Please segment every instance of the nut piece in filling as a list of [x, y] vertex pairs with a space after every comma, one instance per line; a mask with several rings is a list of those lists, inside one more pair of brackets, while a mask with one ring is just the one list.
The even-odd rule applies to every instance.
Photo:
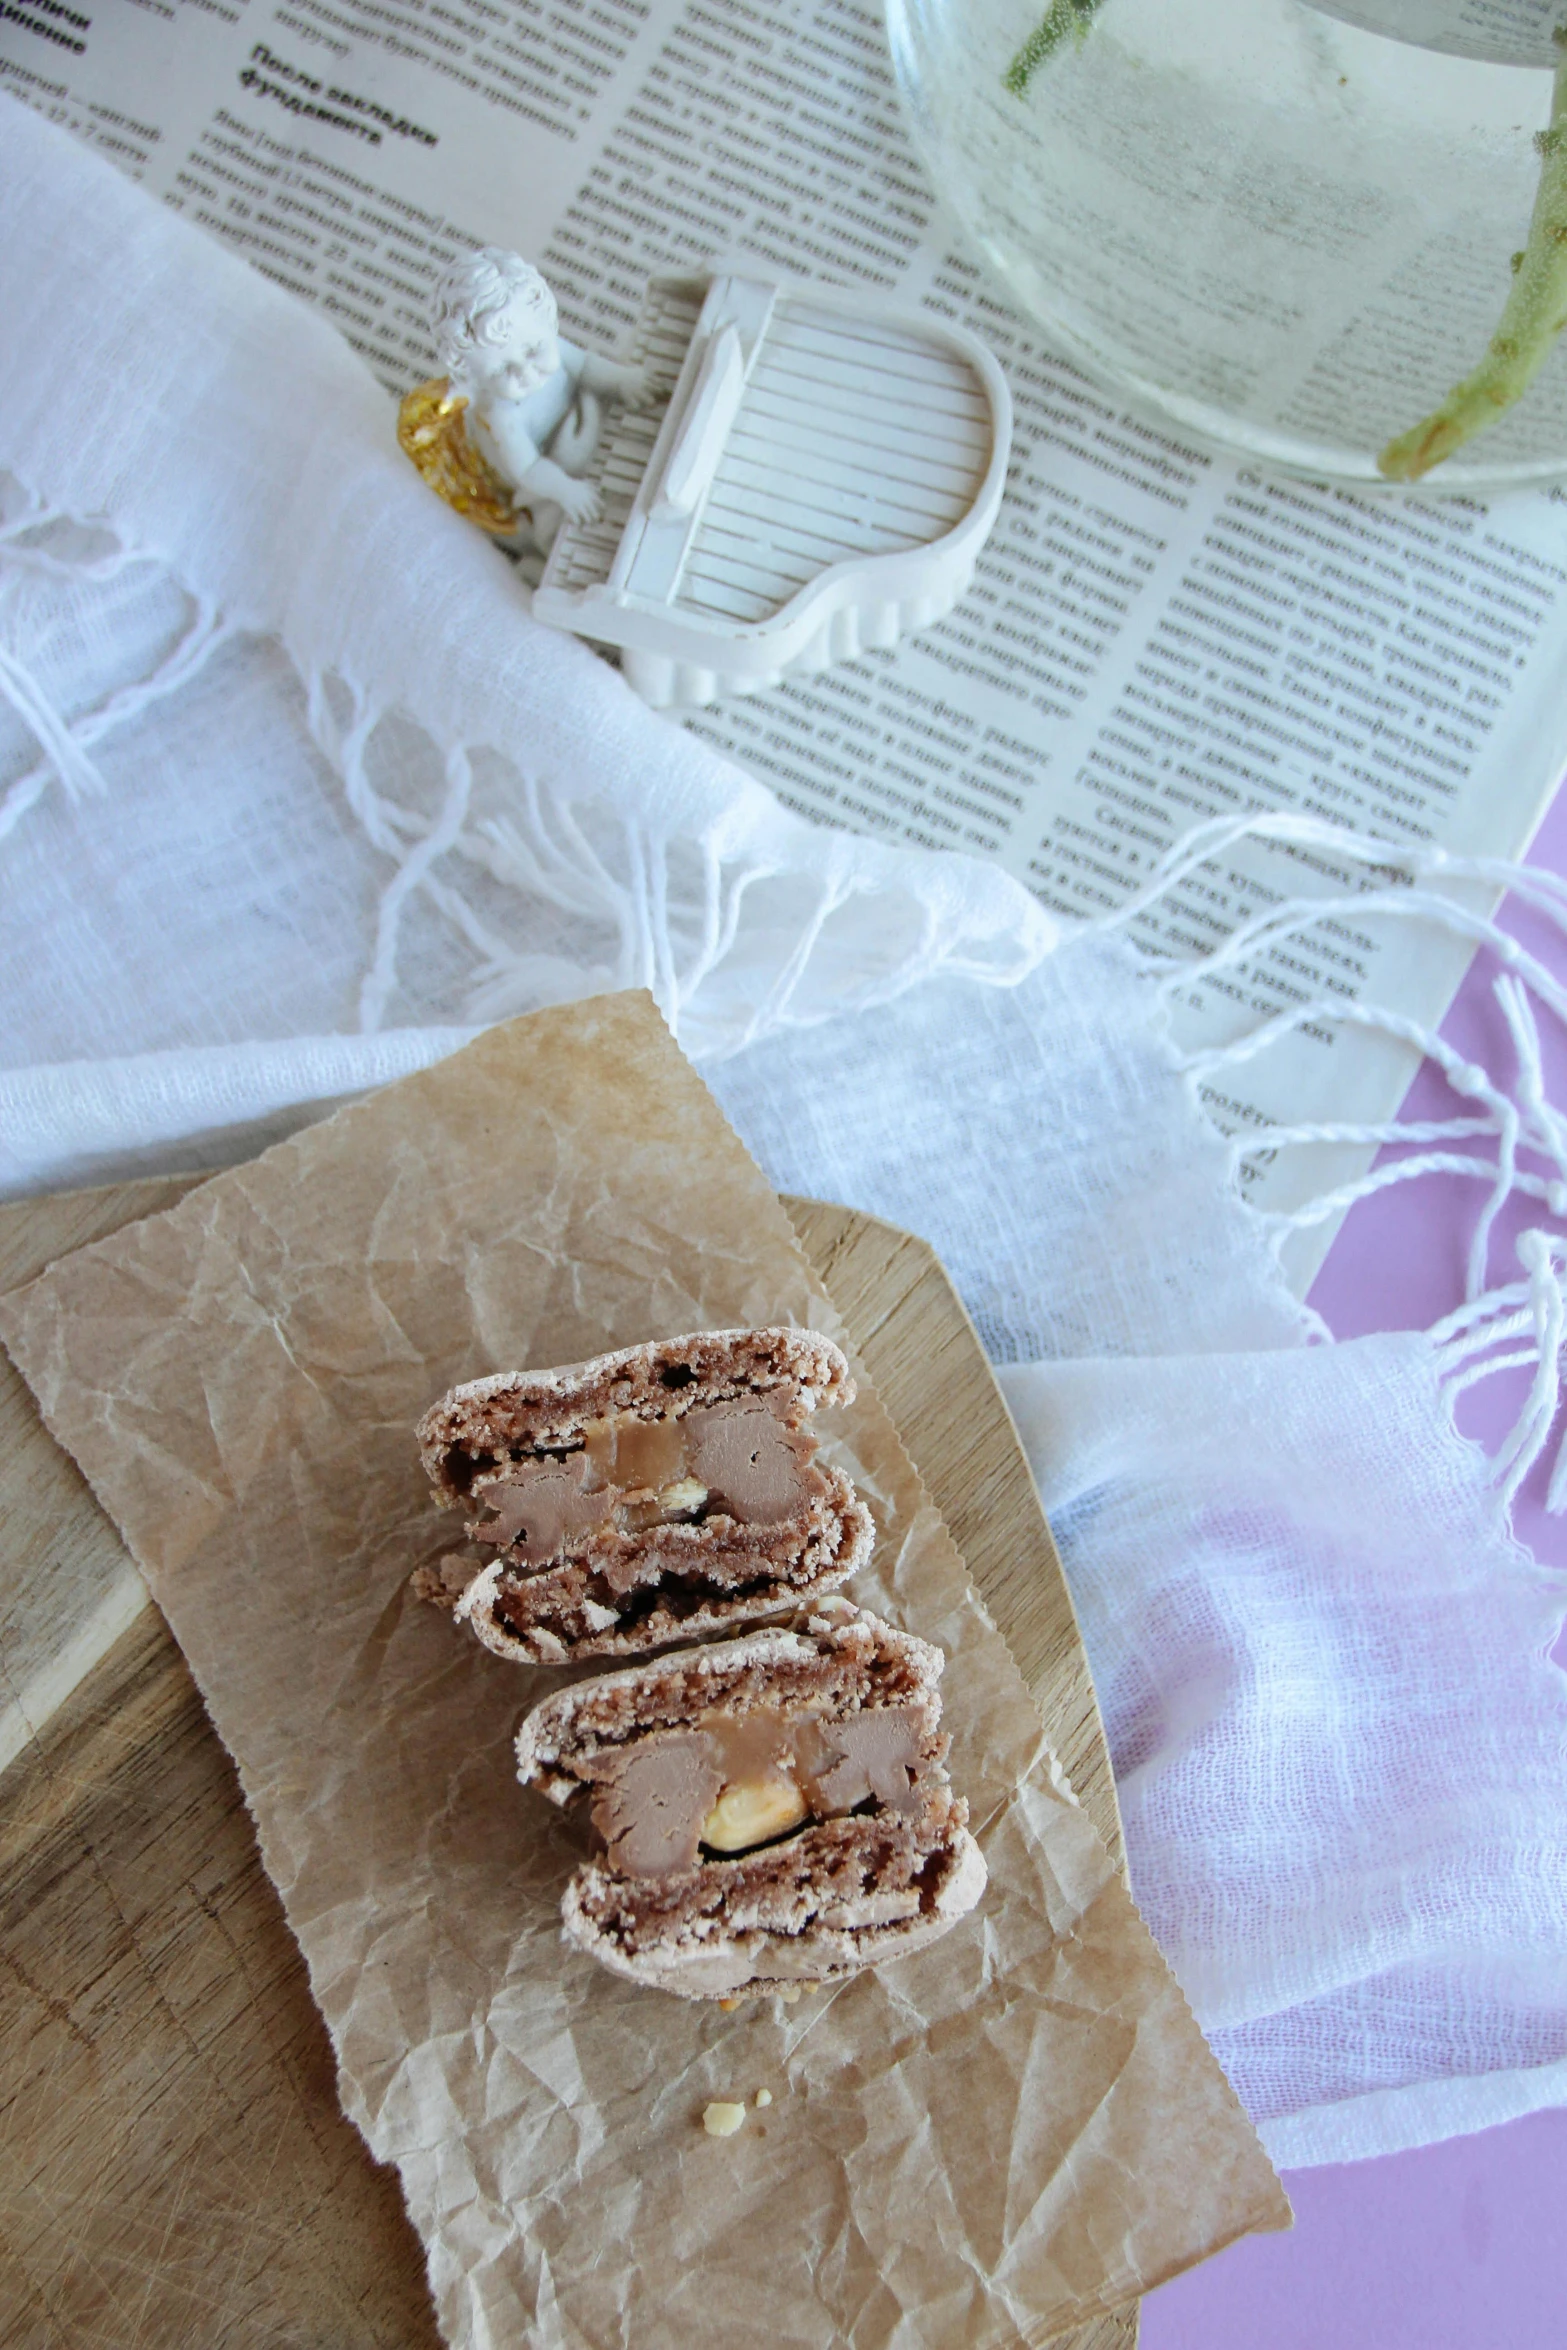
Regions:
[[940, 1651], [835, 1598], [789, 1627], [759, 1631], [573, 1685], [535, 1706], [518, 1736], [519, 1777], [583, 1817], [596, 1852], [576, 1873], [562, 1903], [567, 1936], [618, 1974], [690, 1997], [723, 1998], [842, 1977], [935, 1939], [977, 1902], [985, 1868], [944, 1768], [948, 1742], [940, 1727]]
[[838, 1586], [870, 1556], [872, 1524], [847, 1475], [817, 1457], [817, 1408], [853, 1400], [854, 1385], [839, 1349], [816, 1333], [785, 1328], [701, 1333], [649, 1343], [561, 1370], [495, 1375], [454, 1389], [426, 1414], [417, 1434], [438, 1505], [464, 1509], [470, 1552], [449, 1554], [413, 1577], [418, 1595], [449, 1609], [496, 1652], [530, 1663], [646, 1653], [678, 1640], [752, 1623]]

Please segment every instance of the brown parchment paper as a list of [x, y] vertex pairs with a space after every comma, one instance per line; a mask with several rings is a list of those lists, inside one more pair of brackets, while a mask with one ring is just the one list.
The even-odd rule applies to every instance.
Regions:
[[[0, 1305], [0, 1334], [148, 1575], [239, 1769], [263, 1847], [338, 2051], [342, 2102], [378, 2157], [398, 2164], [447, 2340], [485, 2350], [527, 2345], [979, 2347], [1037, 2338], [1134, 2295], [1245, 2231], [1288, 2223], [1280, 2187], [1101, 1846], [1054, 1767], [1027, 1691], [873, 1393], [824, 1423], [878, 1516], [878, 1557], [852, 1595], [944, 1645], [952, 1763], [992, 1872], [982, 1909], [932, 1949], [837, 1990], [725, 2012], [625, 1985], [561, 1943], [556, 1903], [579, 1854], [569, 1827], [513, 1780], [510, 1735], [553, 1675], [509, 1667], [408, 1594], [410, 1569], [449, 1544], [454, 1522], [432, 1512], [410, 1431], [448, 1384], [493, 1368], [554, 1364], [683, 1329], [793, 1320], [843, 1336], [778, 1203], [643, 994], [534, 1014], [206, 1184], [176, 1208], [76, 1253]], [[774, 2103], [727, 2141], [703, 2135], [702, 2106], [769, 2087]]]

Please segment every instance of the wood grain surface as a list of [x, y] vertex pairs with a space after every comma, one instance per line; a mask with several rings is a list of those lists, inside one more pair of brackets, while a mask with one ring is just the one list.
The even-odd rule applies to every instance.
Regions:
[[[332, 2053], [297, 1950], [261, 1864], [237, 1779], [174, 1643], [82, 1476], [42, 1429], [25, 1386], [0, 1354], [0, 1764], [0, 2007], [0, 2344], [23, 2350], [439, 2350], [418, 2246], [392, 2172], [379, 2168], [337, 2106]], [[930, 1249], [897, 1229], [820, 1203], [788, 1200], [791, 1217], [1036, 1694], [1078, 1796], [1119, 1858], [1120, 1835], [1108, 1758], [1066, 1586], [1009, 1418], [972, 1329]], [[195, 1179], [165, 1178], [0, 1208], [0, 1290], [17, 1285], [69, 1250], [175, 1201]], [[1135, 2308], [1058, 2336], [1064, 2350], [1135, 2350]]]

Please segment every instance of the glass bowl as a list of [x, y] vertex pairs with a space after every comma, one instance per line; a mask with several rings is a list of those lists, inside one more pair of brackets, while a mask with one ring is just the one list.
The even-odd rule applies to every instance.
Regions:
[[[1567, 0], [1365, 0], [1340, 8], [1293, 0], [887, 0], [892, 54], [918, 145], [940, 191], [1017, 302], [1060, 352], [1189, 435], [1285, 471], [1366, 488], [1417, 479], [1426, 490], [1475, 493], [1567, 478], [1567, 338], [1551, 330], [1567, 309], [1567, 136], [1549, 130], [1567, 104], [1567, 55], [1552, 40]], [[1470, 434], [1442, 421], [1442, 403], [1473, 377], [1457, 415]]]

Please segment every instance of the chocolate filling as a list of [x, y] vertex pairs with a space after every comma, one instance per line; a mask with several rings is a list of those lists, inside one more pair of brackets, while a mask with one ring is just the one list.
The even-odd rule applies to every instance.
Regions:
[[515, 1550], [522, 1560], [533, 1565], [544, 1565], [578, 1537], [607, 1523], [612, 1498], [608, 1490], [585, 1491], [586, 1455], [578, 1455], [564, 1462], [551, 1458], [517, 1464], [487, 1488], [482, 1498], [495, 1509], [497, 1515], [468, 1529], [476, 1538]]
[[[510, 1552], [519, 1564], [545, 1566], [600, 1532], [634, 1536], [664, 1525], [721, 1515], [742, 1526], [777, 1527], [804, 1511], [822, 1488], [822, 1477], [811, 1466], [816, 1447], [813, 1432], [786, 1423], [787, 1397], [747, 1396], [654, 1421], [623, 1411], [585, 1423], [582, 1451], [519, 1460], [484, 1478], [476, 1489], [480, 1503], [495, 1514], [469, 1526], [471, 1537]], [[598, 1568], [617, 1597], [637, 1581], [636, 1560], [604, 1558]]]
[[672, 1734], [624, 1752], [591, 1809], [593, 1823], [604, 1837], [615, 1866], [629, 1875], [661, 1877], [692, 1867], [696, 1861], [700, 1828], [721, 1791], [722, 1777], [709, 1740], [698, 1732]]
[[[719, 1708], [703, 1712], [691, 1730], [662, 1733], [595, 1757], [589, 1773], [599, 1789], [590, 1816], [606, 1843], [610, 1865], [630, 1877], [664, 1877], [692, 1868], [723, 1804], [740, 1806], [729, 1817], [755, 1819], [759, 1843], [808, 1819], [840, 1818], [865, 1804], [903, 1816], [916, 1809], [922, 1728], [920, 1712], [912, 1704], [866, 1708], [835, 1719], [763, 1706], [738, 1714]], [[725, 1833], [722, 1850], [748, 1849]]]
[[719, 1508], [742, 1524], [776, 1525], [788, 1518], [804, 1496], [802, 1472], [816, 1449], [813, 1436], [786, 1428], [764, 1398], [693, 1409], [680, 1426], [690, 1431], [687, 1441], [692, 1473], [709, 1491], [709, 1508]]

